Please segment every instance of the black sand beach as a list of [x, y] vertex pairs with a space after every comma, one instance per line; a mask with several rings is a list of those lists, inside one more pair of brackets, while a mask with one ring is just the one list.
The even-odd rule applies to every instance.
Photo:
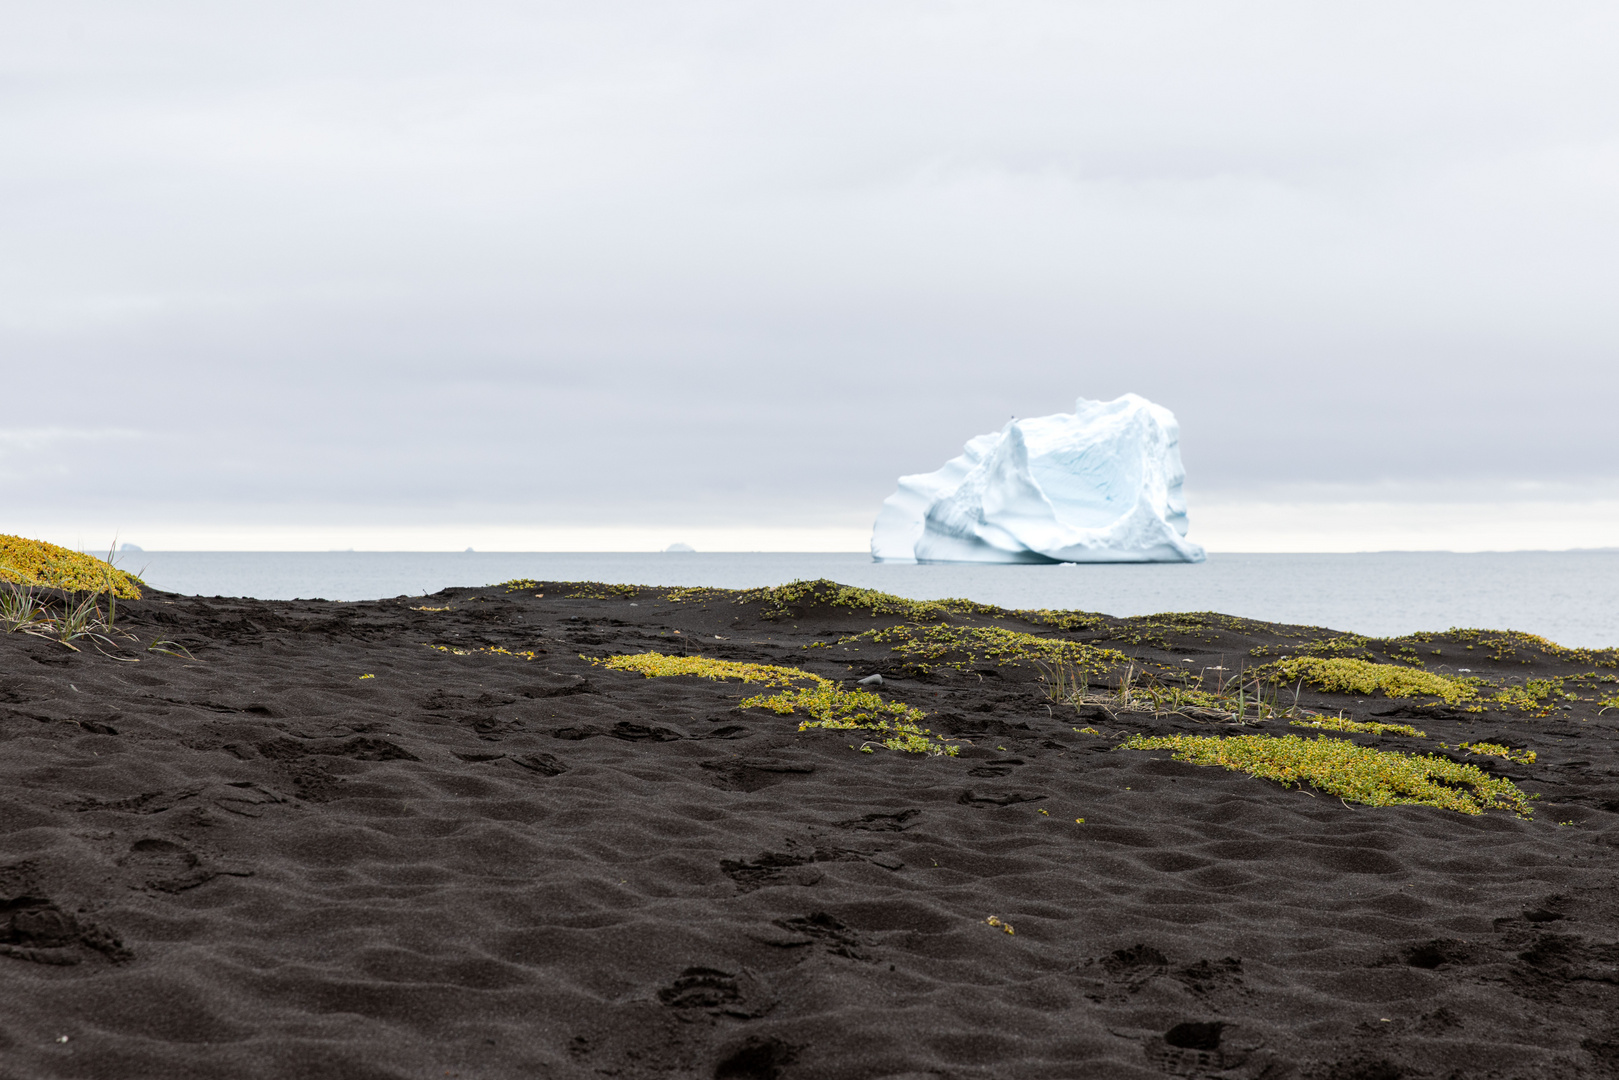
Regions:
[[[1384, 642], [1214, 616], [1122, 620], [959, 611], [878, 611], [823, 588], [798, 598], [532, 582], [365, 603], [207, 599], [153, 593], [118, 610], [140, 642], [177, 641], [194, 658], [133, 650], [133, 664], [19, 633], [0, 635], [0, 1078], [774, 1077], [867, 1080], [932, 1077], [1559, 1078], [1619, 1076], [1619, 709], [1610, 709], [1616, 653], [1561, 651], [1524, 636], [1453, 633]], [[1307, 731], [1280, 719], [1234, 726], [1211, 708], [1153, 709], [1053, 701], [1049, 670], [966, 634], [932, 653], [866, 631], [927, 626], [1007, 629], [1120, 652], [1107, 678], [1198, 671], [1208, 681], [1290, 655], [1341, 656], [1490, 681], [1491, 693], [1466, 703], [1301, 689], [1295, 710], [1419, 728], [1426, 736]], [[1375, 805], [1119, 746], [1125, 734], [1251, 734], [1304, 734], [1474, 763], [1538, 796], [1531, 815]], [[738, 706], [761, 687], [691, 676], [649, 677], [592, 661], [645, 652], [804, 668], [844, 687], [879, 672], [883, 700], [916, 706], [957, 756], [860, 750], [866, 731], [799, 730], [800, 717]], [[1501, 744], [1533, 762], [1459, 752], [1461, 742]]]

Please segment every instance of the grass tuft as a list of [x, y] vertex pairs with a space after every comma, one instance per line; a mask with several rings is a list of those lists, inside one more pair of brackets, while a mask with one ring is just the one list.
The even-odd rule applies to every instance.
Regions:
[[51, 621], [49, 608], [31, 586], [25, 587], [7, 583], [0, 590], [0, 627], [7, 632], [35, 633], [48, 630]]
[[[1297, 716], [1315, 719], [1320, 715], [1299, 708], [1295, 686], [1292, 704], [1283, 706], [1283, 688], [1246, 670], [1226, 678], [1215, 668], [1212, 688], [1204, 684], [1210, 669], [1198, 672], [1193, 686], [1191, 674], [1174, 671], [1161, 676], [1131, 663], [1114, 678], [1093, 689], [1089, 672], [1065, 663], [1041, 664], [1048, 699], [1081, 708], [1087, 705], [1101, 705], [1113, 713], [1151, 713], [1155, 716], [1179, 715], [1198, 722], [1216, 721], [1243, 724]], [[1103, 662], [1123, 657], [1108, 650], [1098, 651]]]

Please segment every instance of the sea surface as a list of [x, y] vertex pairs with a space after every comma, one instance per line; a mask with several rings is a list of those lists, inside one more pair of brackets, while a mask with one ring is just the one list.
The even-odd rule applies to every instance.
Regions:
[[746, 553], [363, 553], [125, 552], [117, 561], [158, 589], [193, 595], [354, 600], [432, 593], [449, 586], [477, 586], [518, 578], [746, 588], [821, 577], [919, 599], [962, 597], [1008, 607], [1078, 609], [1124, 616], [1173, 611], [1213, 611], [1277, 622], [1314, 625], [1378, 636], [1461, 627], [1522, 630], [1574, 647], [1619, 647], [1619, 549], [1574, 552], [1302, 554], [1213, 554], [1205, 564], [999, 566], [877, 564], [864, 554]]

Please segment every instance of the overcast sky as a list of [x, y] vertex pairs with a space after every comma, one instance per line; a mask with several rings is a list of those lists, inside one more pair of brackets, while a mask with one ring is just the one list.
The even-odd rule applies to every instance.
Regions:
[[0, 2], [0, 499], [11, 520], [107, 530], [157, 522], [606, 524], [869, 523], [899, 474], [936, 469], [972, 434], [1131, 390], [1172, 408], [1181, 420], [1195, 539], [1200, 503], [1614, 498], [1618, 492], [1619, 7], [1598, 3], [756, 3], [81, 2]]

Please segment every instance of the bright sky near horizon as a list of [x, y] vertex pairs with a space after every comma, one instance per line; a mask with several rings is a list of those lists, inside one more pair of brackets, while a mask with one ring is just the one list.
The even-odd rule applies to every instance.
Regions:
[[0, 529], [91, 547], [118, 535], [149, 548], [637, 548], [684, 540], [700, 548], [858, 549], [898, 475], [931, 470], [1003, 422], [1133, 390], [1174, 410], [1181, 422], [1193, 538], [1217, 551], [1619, 546], [1619, 323], [1613, 316], [1619, 241], [1619, 8], [1602, 3], [813, 3], [296, 2], [271, 5], [60, 0], [5, 4], [0, 54]]

